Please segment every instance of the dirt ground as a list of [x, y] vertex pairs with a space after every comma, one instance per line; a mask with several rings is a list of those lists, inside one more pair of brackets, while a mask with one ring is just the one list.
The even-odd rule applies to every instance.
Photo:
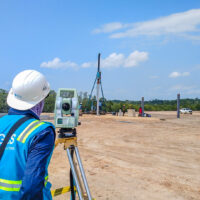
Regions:
[[[79, 149], [86, 174], [92, 195], [97, 200], [200, 200], [200, 113], [194, 111], [193, 115], [181, 115], [181, 119], [176, 119], [176, 112], [150, 112], [153, 118], [124, 117], [120, 117], [108, 115], [98, 117], [91, 115], [85, 115], [80, 118], [82, 125], [78, 127], [78, 139]], [[50, 181], [53, 189], [69, 185], [69, 165], [66, 153], [60, 144], [54, 151], [49, 168], [49, 173]], [[54, 198], [56, 200], [70, 199], [68, 194], [64, 194]]]

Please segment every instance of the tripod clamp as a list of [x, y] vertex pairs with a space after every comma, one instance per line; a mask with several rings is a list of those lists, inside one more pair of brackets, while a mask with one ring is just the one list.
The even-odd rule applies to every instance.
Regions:
[[64, 129], [62, 128], [59, 130], [59, 134], [57, 139], [55, 143], [55, 147], [60, 143], [62, 144], [63, 142], [64, 146], [64, 150], [66, 150], [66, 149], [71, 147], [72, 146], [77, 147], [77, 133], [75, 128], [73, 129]]

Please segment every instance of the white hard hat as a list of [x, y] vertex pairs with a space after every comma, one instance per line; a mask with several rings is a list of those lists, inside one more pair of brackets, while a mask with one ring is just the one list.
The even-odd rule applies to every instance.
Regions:
[[11, 107], [18, 110], [27, 110], [33, 107], [45, 98], [48, 94], [50, 90], [50, 86], [43, 74], [37, 71], [33, 70], [25, 70], [16, 75], [16, 76], [13, 81], [12, 86], [12, 87], [9, 92], [7, 99], [7, 104]]

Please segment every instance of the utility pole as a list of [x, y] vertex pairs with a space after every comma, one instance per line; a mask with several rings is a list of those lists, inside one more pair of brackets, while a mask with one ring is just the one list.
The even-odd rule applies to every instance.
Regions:
[[142, 109], [142, 117], [144, 117], [144, 97], [142, 97], [141, 105]]
[[177, 118], [180, 118], [180, 93], [178, 93], [177, 96]]
[[99, 52], [98, 57], [98, 62], [97, 77], [97, 96], [96, 94], [97, 98], [97, 105], [96, 114], [99, 115], [99, 91], [101, 82], [101, 78], [100, 65], [100, 55], [101, 55]]

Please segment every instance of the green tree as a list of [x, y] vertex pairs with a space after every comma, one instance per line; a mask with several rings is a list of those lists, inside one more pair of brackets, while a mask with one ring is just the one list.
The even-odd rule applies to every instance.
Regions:
[[0, 89], [0, 112], [3, 113], [7, 113], [9, 108], [6, 101], [8, 93], [6, 90]]
[[45, 102], [43, 112], [54, 112], [55, 102], [56, 96], [56, 92], [53, 90], [51, 90], [48, 96], [45, 100]]
[[113, 103], [113, 106], [112, 104], [111, 108], [113, 112], [118, 112], [121, 107], [122, 106], [118, 103]]

